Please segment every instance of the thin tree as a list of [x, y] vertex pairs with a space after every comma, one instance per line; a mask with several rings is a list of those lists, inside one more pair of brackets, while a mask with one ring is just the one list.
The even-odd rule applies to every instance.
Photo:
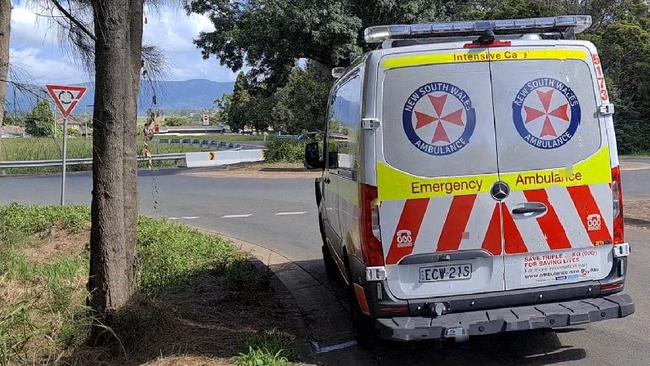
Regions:
[[[95, 78], [95, 92], [93, 122], [93, 185], [91, 211], [90, 268], [88, 287], [90, 295], [89, 304], [98, 322], [102, 324], [110, 324], [115, 312], [127, 304], [136, 289], [137, 258], [135, 249], [136, 241], [136, 227], [138, 218], [136, 140], [137, 112], [137, 101], [140, 85], [140, 73], [143, 62], [142, 45], [143, 21], [143, 0], [79, 0], [74, 2], [77, 7], [73, 10], [69, 1], [48, 0], [63, 17], [56, 20], [63, 28], [68, 30], [69, 39], [87, 60], [91, 60]], [[101, 341], [102, 327], [94, 327], [91, 341]], [[84, 11], [90, 10], [92, 20], [84, 20]]]
[[1, 127], [4, 117], [5, 98], [8, 84], [9, 56], [9, 48], [11, 25], [11, 11], [12, 9], [11, 0], [0, 0], [0, 125]]

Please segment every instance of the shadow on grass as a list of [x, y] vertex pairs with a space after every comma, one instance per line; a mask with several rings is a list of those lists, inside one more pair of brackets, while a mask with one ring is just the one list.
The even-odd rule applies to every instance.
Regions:
[[285, 319], [286, 312], [266, 280], [249, 287], [232, 290], [225, 275], [216, 271], [209, 271], [195, 276], [179, 284], [159, 289], [155, 295], [136, 295], [126, 307], [118, 313], [110, 331], [114, 333], [110, 345], [103, 347], [83, 346], [77, 349], [64, 360], [64, 364], [75, 365], [166, 365], [174, 358], [173, 364], [186, 365], [228, 365], [222, 359], [228, 359], [246, 350], [253, 341], [269, 334], [281, 344], [288, 344], [295, 338], [293, 330], [289, 328]]

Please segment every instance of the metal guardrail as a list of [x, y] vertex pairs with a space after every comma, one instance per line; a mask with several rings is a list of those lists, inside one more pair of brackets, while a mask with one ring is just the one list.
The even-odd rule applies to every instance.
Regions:
[[[62, 165], [62, 160], [39, 160], [17, 161], [0, 161], [0, 169], [15, 168], [43, 167], [60, 166]], [[186, 156], [186, 153], [168, 153], [164, 154], [157, 154], [150, 157], [143, 157], [141, 156], [136, 159], [139, 161], [147, 161], [151, 160], [153, 161], [176, 160], [185, 160]], [[88, 165], [92, 164], [92, 158], [82, 158], [80, 159], [67, 159], [66, 166], [81, 165]]]
[[259, 149], [266, 145], [264, 141], [246, 142], [230, 142], [213, 140], [192, 138], [185, 138], [181, 136], [164, 136], [166, 137], [157, 136], [152, 140], [152, 144], [186, 145], [215, 148], [227, 150], [240, 150]]

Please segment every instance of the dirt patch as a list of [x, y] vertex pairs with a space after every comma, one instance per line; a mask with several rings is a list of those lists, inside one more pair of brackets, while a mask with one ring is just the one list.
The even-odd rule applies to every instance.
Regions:
[[28, 261], [37, 264], [42, 264], [50, 262], [54, 259], [63, 255], [76, 254], [82, 254], [87, 250], [89, 242], [89, 231], [84, 230], [74, 233], [69, 232], [55, 228], [49, 230], [38, 235], [44, 242], [36, 247], [29, 248], [24, 251], [25, 256]]
[[223, 170], [206, 170], [190, 171], [181, 173], [185, 175], [204, 177], [224, 177], [245, 178], [268, 179], [308, 178], [316, 178], [322, 175], [321, 170], [307, 170], [299, 163], [255, 163], [251, 164], [245, 164], [233, 165]]
[[650, 200], [646, 199], [624, 199], [624, 211], [625, 223], [631, 225], [640, 227], [650, 229]]
[[253, 304], [231, 297], [224, 287], [224, 279], [216, 272], [199, 275], [187, 283], [171, 286], [155, 297], [137, 296], [118, 315], [113, 330], [120, 340], [113, 349], [81, 347], [64, 361], [71, 365], [145, 365], [150, 366], [193, 365], [221, 366], [232, 365], [231, 358], [242, 352], [247, 351], [244, 340], [248, 337], [272, 330], [291, 339], [296, 339], [291, 323], [287, 321], [287, 312], [273, 290], [269, 289], [259, 294], [257, 301]]

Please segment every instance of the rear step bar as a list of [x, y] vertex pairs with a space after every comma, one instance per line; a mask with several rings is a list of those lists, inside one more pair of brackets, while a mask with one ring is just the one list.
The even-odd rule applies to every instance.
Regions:
[[554, 303], [459, 313], [451, 313], [435, 317], [406, 317], [384, 318], [377, 319], [376, 325], [379, 330], [380, 337], [399, 341], [452, 338], [499, 333], [503, 332], [562, 327], [582, 324], [610, 319], [622, 318], [634, 313], [634, 304], [631, 297], [623, 292], [604, 297]]

